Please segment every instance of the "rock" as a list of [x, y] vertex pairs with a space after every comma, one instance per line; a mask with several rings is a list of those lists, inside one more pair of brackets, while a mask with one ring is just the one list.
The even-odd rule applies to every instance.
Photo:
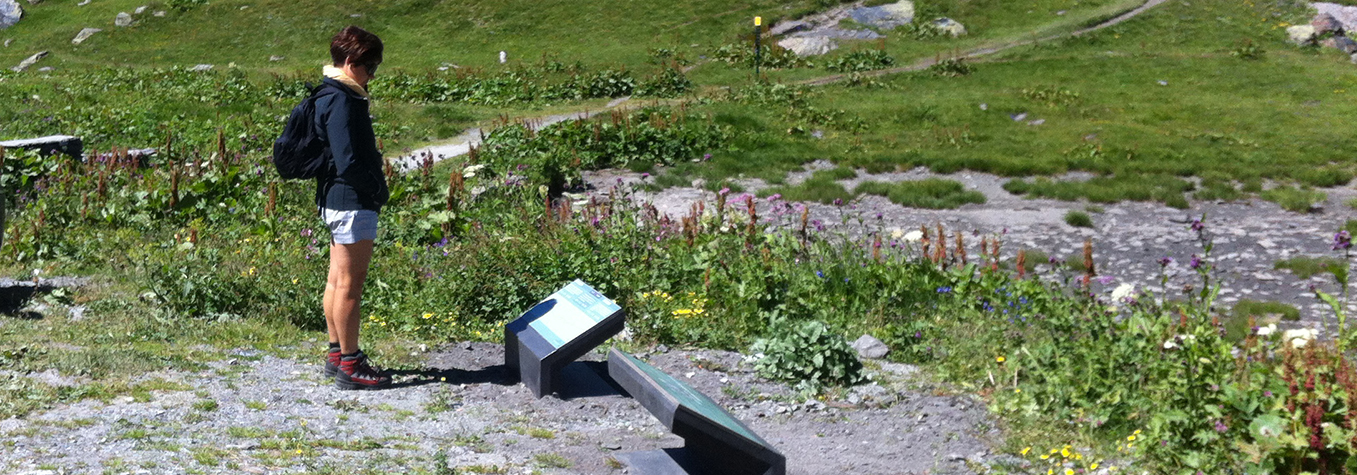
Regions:
[[284, 56], [272, 55], [269, 59], [270, 62], [275, 62], [284, 60], [285, 58]]
[[84, 28], [71, 40], [72, 44], [79, 45], [92, 36], [96, 33], [103, 31], [97, 28]]
[[23, 15], [23, 11], [20, 5], [14, 0], [0, 0], [0, 30], [5, 29], [19, 22]]
[[13, 40], [14, 39], [6, 39], [4, 42], [4, 47], [7, 48], [9, 47]]
[[769, 29], [769, 35], [777, 36], [809, 29], [812, 26], [806, 22], [793, 20], [795, 21], [789, 21], [781, 22]]
[[30, 5], [36, 5], [42, 3], [42, 0], [27, 0]]
[[[41, 155], [50, 155], [54, 153], [60, 153], [75, 157], [83, 157], [83, 142], [79, 137], [64, 135], [54, 135], [37, 138], [14, 140], [0, 142], [0, 148], [13, 149], [38, 150]], [[37, 285], [30, 282], [13, 282], [13, 285]], [[8, 282], [0, 280], [0, 288], [7, 287]]]
[[889, 349], [884, 343], [868, 334], [864, 334], [852, 343], [851, 345], [857, 352], [860, 357], [870, 359], [881, 359], [889, 353]]
[[885, 30], [889, 30], [912, 22], [915, 14], [914, 2], [903, 0], [897, 3], [873, 7], [867, 7], [857, 8], [849, 12], [849, 16], [855, 21], [861, 24]]
[[1357, 53], [1350, 55], [1350, 62], [1354, 64], [1357, 64]]
[[1294, 44], [1301, 46], [1313, 45], [1317, 36], [1314, 26], [1308, 25], [1295, 25], [1287, 28], [1287, 32], [1290, 41]]
[[42, 51], [33, 55], [22, 61], [16, 66], [10, 69], [14, 72], [21, 72], [35, 64], [40, 60], [46, 57], [50, 53], [46, 51]]
[[949, 35], [953, 38], [966, 35], [967, 31], [964, 25], [954, 20], [945, 17], [943, 18], [938, 18], [932, 22], [933, 27]]
[[1342, 23], [1337, 20], [1334, 16], [1322, 12], [1311, 21], [1310, 25], [1314, 27], [1317, 35], [1322, 35], [1328, 33], [1339, 35], [1343, 34], [1344, 30]]
[[1325, 41], [1333, 43], [1332, 47], [1341, 51], [1345, 54], [1350, 55], [1357, 53], [1357, 40], [1354, 40], [1345, 36], [1335, 36]]
[[1334, 3], [1314, 3], [1309, 5], [1316, 10], [1319, 15], [1328, 15], [1336, 20], [1341, 24], [1344, 31], [1357, 31], [1357, 7], [1341, 5]]
[[141, 15], [150, 7], [142, 5], [144, 6], [137, 7], [134, 11], [133, 14], [137, 15]]
[[49, 66], [45, 66], [45, 67], [40, 68], [36, 71], [43, 72], [49, 72], [54, 70], [55, 69]]
[[809, 56], [822, 55], [838, 48], [837, 42], [830, 37], [801, 37], [787, 38], [778, 42], [779, 46], [791, 51], [799, 56]]
[[115, 26], [120, 27], [127, 27], [132, 25], [133, 21], [131, 15], [125, 12], [120, 12], [115, 18], [114, 22]]
[[199, 64], [189, 69], [189, 71], [196, 72], [203, 72], [212, 70], [214, 67], [214, 65], [208, 64]]
[[155, 17], [165, 17], [166, 15], [166, 11], [157, 11], [153, 13], [154, 18]]

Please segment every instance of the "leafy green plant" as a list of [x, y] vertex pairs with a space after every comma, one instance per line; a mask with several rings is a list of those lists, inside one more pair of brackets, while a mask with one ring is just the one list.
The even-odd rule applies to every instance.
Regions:
[[888, 68], [895, 65], [895, 59], [883, 51], [879, 50], [857, 50], [836, 58], [828, 62], [825, 67], [827, 70], [839, 72], [861, 72]]
[[958, 77], [967, 76], [974, 72], [975, 68], [963, 57], [941, 59], [926, 70], [936, 76], [953, 78]]
[[855, 352], [843, 337], [835, 332], [823, 322], [815, 321], [792, 322], [779, 320], [770, 326], [771, 336], [758, 340], [750, 351], [761, 356], [755, 366], [762, 377], [794, 383], [806, 388], [817, 388], [823, 385], [839, 386], [856, 384], [862, 380], [862, 365]]
[[1246, 60], [1260, 60], [1264, 58], [1266, 51], [1262, 46], [1256, 43], [1251, 39], [1244, 39], [1235, 48], [1230, 51], [1230, 55], [1234, 57]]

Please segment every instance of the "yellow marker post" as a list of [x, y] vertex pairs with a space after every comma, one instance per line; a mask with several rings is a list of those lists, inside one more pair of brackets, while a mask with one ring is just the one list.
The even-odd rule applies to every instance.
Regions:
[[755, 31], [754, 30], [755, 51], [755, 56], [754, 60], [755, 68], [755, 78], [757, 81], [760, 75], [759, 71], [761, 51], [761, 40], [760, 42], [761, 32], [762, 18], [757, 15], [754, 19]]

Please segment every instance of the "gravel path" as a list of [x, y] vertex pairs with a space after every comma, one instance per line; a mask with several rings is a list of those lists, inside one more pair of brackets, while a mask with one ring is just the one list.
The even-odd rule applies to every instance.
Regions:
[[[1238, 202], [1193, 202], [1190, 210], [1173, 209], [1157, 203], [1127, 202], [1100, 206], [1106, 211], [1092, 214], [1094, 228], [1076, 228], [1064, 223], [1065, 212], [1086, 209], [1088, 204], [1018, 197], [1001, 188], [1006, 178], [981, 173], [935, 174], [921, 168], [906, 172], [871, 175], [860, 171], [856, 178], [840, 181], [849, 190], [862, 181], [901, 182], [935, 177], [954, 180], [985, 194], [988, 202], [952, 210], [922, 210], [895, 205], [883, 197], [868, 195], [853, 205], [838, 206], [808, 203], [811, 219], [822, 223], [827, 231], [857, 236], [880, 229], [888, 237], [892, 230], [910, 231], [942, 224], [949, 233], [964, 232], [969, 256], [978, 256], [980, 236], [1002, 235], [1004, 257], [1012, 260], [1019, 249], [1038, 250], [1063, 261], [1070, 256], [1081, 256], [1085, 238], [1094, 242], [1097, 272], [1109, 281], [1094, 286], [1105, 294], [1124, 283], [1179, 299], [1185, 285], [1201, 285], [1196, 272], [1188, 268], [1192, 254], [1202, 254], [1202, 248], [1189, 227], [1191, 220], [1207, 215], [1207, 233], [1216, 242], [1210, 261], [1216, 265], [1223, 286], [1217, 310], [1225, 310], [1243, 299], [1286, 302], [1301, 309], [1301, 322], [1281, 322], [1284, 327], [1336, 328], [1332, 310], [1314, 296], [1311, 286], [1333, 294], [1340, 290], [1328, 273], [1300, 280], [1288, 270], [1274, 270], [1276, 261], [1294, 257], [1343, 257], [1330, 249], [1333, 235], [1348, 219], [1357, 219], [1357, 212], [1345, 204], [1357, 196], [1357, 191], [1347, 187], [1320, 190], [1329, 194], [1321, 212], [1302, 214], [1286, 211], [1273, 203], [1256, 199]], [[687, 214], [693, 202], [704, 199], [709, 207], [715, 203], [715, 193], [691, 187], [678, 187], [655, 193], [638, 192], [635, 199], [651, 202], [663, 212], [676, 216]], [[639, 175], [614, 169], [587, 174], [586, 180], [598, 193], [621, 180], [625, 183], [640, 184]], [[778, 216], [775, 204], [759, 199], [759, 215], [768, 223], [799, 224], [799, 210]], [[816, 161], [788, 177], [788, 184], [796, 184], [816, 170], [834, 166], [827, 161]], [[740, 181], [751, 194], [767, 186], [760, 180]], [[1158, 259], [1171, 256], [1173, 262], [1161, 270]], [[1037, 273], [1053, 275], [1049, 265], [1038, 266]], [[852, 218], [845, 225], [843, 216], [861, 217], [865, 225]], [[1161, 275], [1169, 277], [1168, 286], [1161, 286]], [[1348, 312], [1357, 312], [1357, 304], [1348, 304]], [[744, 202], [737, 195], [728, 202]], [[1075, 174], [1061, 179], [1086, 178]]]
[[[611, 461], [616, 453], [683, 446], [681, 442], [634, 400], [610, 390], [534, 399], [527, 389], [504, 378], [502, 347], [485, 343], [458, 343], [427, 353], [427, 370], [399, 375], [396, 389], [374, 392], [345, 392], [334, 389], [320, 374], [319, 360], [301, 362], [240, 350], [203, 373], [158, 375], [192, 388], [184, 391], [155, 392], [147, 401], [124, 396], [105, 403], [93, 399], [22, 418], [0, 421], [0, 473], [283, 473], [369, 470], [381, 472], [499, 467], [503, 473], [585, 474], [626, 473]], [[990, 455], [1000, 435], [981, 403], [968, 396], [953, 396], [923, 385], [912, 367], [888, 363], [868, 365], [874, 381], [829, 401], [801, 400], [786, 386], [759, 380], [740, 354], [710, 351], [670, 351], [660, 348], [654, 353], [638, 355], [715, 399], [786, 455], [790, 474], [911, 474], [972, 473], [990, 463], [1012, 463], [1011, 457]], [[604, 365], [595, 362], [571, 368], [588, 377]], [[598, 361], [602, 354], [592, 353], [584, 359]]]

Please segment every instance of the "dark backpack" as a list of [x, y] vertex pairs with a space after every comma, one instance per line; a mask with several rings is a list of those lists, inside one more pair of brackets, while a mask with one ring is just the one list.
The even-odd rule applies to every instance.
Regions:
[[330, 165], [324, 154], [325, 143], [314, 126], [316, 113], [315, 103], [326, 86], [323, 84], [311, 89], [311, 95], [293, 109], [282, 134], [274, 143], [272, 161], [282, 179], [315, 179]]

